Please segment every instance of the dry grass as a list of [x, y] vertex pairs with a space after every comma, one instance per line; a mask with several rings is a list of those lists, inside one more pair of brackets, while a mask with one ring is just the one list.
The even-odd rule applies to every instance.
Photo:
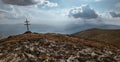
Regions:
[[30, 41], [38, 41], [40, 39], [45, 39], [49, 41], [50, 42], [58, 41], [61, 42], [66, 42], [71, 44], [81, 42], [81, 44], [85, 45], [90, 47], [99, 48], [107, 47], [108, 48], [108, 46], [111, 46], [109, 48], [113, 48], [112, 49], [114, 48], [115, 50], [115, 47], [111, 45], [104, 42], [99, 42], [92, 40], [92, 41], [85, 39], [80, 39], [75, 37], [71, 37], [66, 35], [60, 34], [49, 33], [45, 34], [39, 34], [30, 33], [26, 34], [22, 34], [14, 36], [11, 36], [5, 39], [0, 40], [0, 44], [13, 43], [17, 42]]
[[91, 29], [89, 30], [88, 30], [76, 33], [71, 36], [74, 36], [80, 38], [82, 38], [94, 41], [99, 41], [111, 44], [115, 46], [120, 48], [119, 44], [120, 46], [120, 30], [112, 30], [98, 29]]

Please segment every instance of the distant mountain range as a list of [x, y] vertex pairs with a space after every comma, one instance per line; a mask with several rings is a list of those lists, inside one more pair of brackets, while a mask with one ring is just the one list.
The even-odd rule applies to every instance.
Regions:
[[[94, 28], [110, 29], [120, 29], [120, 26], [116, 25], [108, 25], [106, 24], [107, 25], [103, 24], [99, 25], [101, 24], [96, 25], [98, 24], [86, 24], [82, 25], [78, 24], [73, 24], [66, 26], [54, 26], [50, 25], [36, 24], [32, 24], [30, 25], [30, 29], [32, 32], [45, 33], [57, 33], [66, 34], [70, 34], [78, 32], [89, 29]], [[22, 24], [0, 24], [0, 35], [2, 35], [4, 37], [11, 35], [14, 35], [22, 33], [26, 31], [26, 27]]]
[[119, 25], [115, 25], [103, 24], [97, 24], [99, 25], [95, 24], [86, 24], [82, 25], [73, 25], [69, 26], [66, 30], [67, 30], [71, 33], [74, 33], [86, 30], [94, 28], [107, 29], [120, 29], [120, 26]]

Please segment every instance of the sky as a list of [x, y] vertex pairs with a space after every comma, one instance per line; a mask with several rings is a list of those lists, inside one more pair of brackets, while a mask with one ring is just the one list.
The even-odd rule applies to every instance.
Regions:
[[27, 18], [30, 22], [32, 24], [45, 24], [57, 26], [61, 26], [73, 24], [103, 24], [120, 25], [120, 0], [0, 0], [0, 24], [17, 24], [24, 23], [25, 19]]

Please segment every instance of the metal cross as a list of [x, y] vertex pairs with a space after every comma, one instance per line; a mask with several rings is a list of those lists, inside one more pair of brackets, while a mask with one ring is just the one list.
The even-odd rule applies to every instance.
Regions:
[[30, 26], [28, 19], [27, 21], [27, 17], [24, 25], [26, 25], [27, 29], [28, 32], [29, 30], [29, 24]]

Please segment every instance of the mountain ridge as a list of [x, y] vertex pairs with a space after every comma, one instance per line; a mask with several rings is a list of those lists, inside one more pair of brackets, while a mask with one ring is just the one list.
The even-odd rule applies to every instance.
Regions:
[[120, 44], [120, 34], [119, 36], [120, 32], [120, 29], [103, 29], [93, 28], [95, 29], [90, 29], [79, 32], [72, 34], [72, 36], [76, 36], [75, 37], [87, 39], [96, 41], [100, 41], [112, 44], [120, 48], [119, 46]]
[[[16, 62], [48, 62], [79, 62], [83, 61], [82, 62], [90, 61], [93, 62], [104, 61], [102, 62], [111, 61], [119, 61], [120, 58], [118, 57], [119, 55], [119, 49], [109, 44], [105, 44], [100, 42], [96, 42], [83, 39], [81, 39], [69, 36], [70, 35], [61, 34], [49, 33], [45, 34], [33, 33], [23, 33], [25, 34], [13, 35], [15, 36], [10, 36], [7, 38], [0, 40], [0, 61], [3, 62], [15, 61]], [[111, 56], [112, 54], [112, 58]]]

